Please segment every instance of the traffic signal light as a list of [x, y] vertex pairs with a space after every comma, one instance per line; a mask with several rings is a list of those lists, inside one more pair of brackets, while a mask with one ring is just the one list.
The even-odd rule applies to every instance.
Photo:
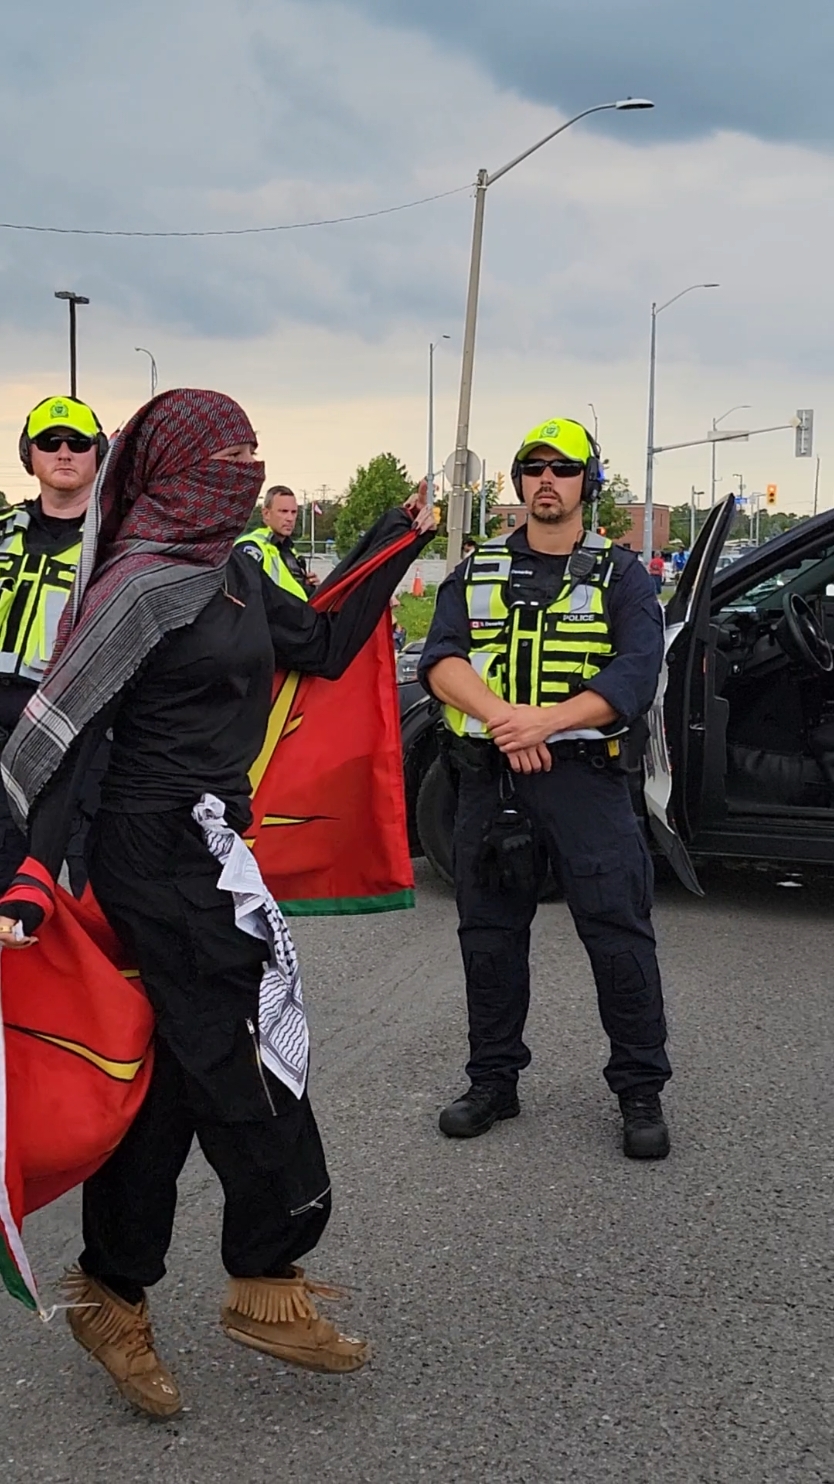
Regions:
[[496, 478], [496, 492], [499, 497], [502, 494], [504, 486], [504, 472], [498, 471]]
[[766, 501], [768, 506], [772, 506], [776, 504], [777, 500], [778, 488], [776, 484], [768, 484], [766, 488]]

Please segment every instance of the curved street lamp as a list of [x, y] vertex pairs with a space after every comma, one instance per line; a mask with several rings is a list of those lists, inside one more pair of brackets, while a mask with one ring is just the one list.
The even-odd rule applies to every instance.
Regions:
[[[711, 451], [711, 509], [716, 504], [716, 486], [717, 482], [716, 471], [716, 445], [718, 440], [713, 439]], [[735, 411], [750, 408], [751, 404], [736, 404], [718, 418], [714, 418], [712, 422], [712, 429], [714, 433], [720, 424]]]
[[653, 550], [653, 480], [654, 458], [656, 450], [654, 439], [656, 359], [656, 321], [659, 314], [683, 297], [696, 290], [717, 288], [720, 284], [709, 282], [690, 285], [659, 306], [653, 301], [651, 309], [650, 367], [649, 384], [647, 451], [643, 541], [643, 562], [647, 569]]
[[158, 381], [157, 365], [153, 354], [146, 348], [137, 346], [134, 351], [143, 353], [149, 357], [150, 365], [151, 399], [155, 394]]
[[628, 98], [587, 108], [565, 122], [503, 166], [491, 174], [485, 169], [479, 170], [476, 183], [474, 220], [463, 346], [457, 432], [454, 462], [453, 486], [449, 504], [447, 571], [451, 571], [460, 559], [463, 531], [466, 474], [474, 356], [486, 192], [491, 185], [575, 123], [595, 113], [608, 110], [627, 111], [652, 109], [655, 105], [649, 99]]

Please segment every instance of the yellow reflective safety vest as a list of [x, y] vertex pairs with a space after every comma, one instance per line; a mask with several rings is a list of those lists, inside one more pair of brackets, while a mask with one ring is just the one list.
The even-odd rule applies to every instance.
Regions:
[[243, 545], [247, 543], [256, 545], [262, 553], [264, 570], [267, 576], [280, 587], [292, 593], [305, 601], [309, 601], [309, 593], [288, 568], [274, 540], [273, 532], [267, 527], [261, 527], [238, 538], [236, 544]]
[[[588, 532], [569, 559], [560, 593], [548, 607], [513, 599], [509, 586], [514, 552], [500, 539], [484, 543], [470, 559], [465, 585], [470, 637], [470, 663], [483, 681], [497, 695], [513, 704], [553, 705], [576, 694], [615, 657], [606, 600], [614, 569], [611, 539]], [[480, 720], [446, 704], [443, 709], [445, 723], [456, 735], [488, 738], [487, 728]], [[547, 741], [606, 739], [627, 732], [627, 725], [614, 725], [604, 731], [592, 728], [557, 732]]]
[[26, 549], [26, 537], [30, 522], [29, 512], [21, 508], [0, 524], [0, 677], [19, 677], [36, 683], [40, 681], [52, 654], [60, 618], [72, 587], [83, 540], [79, 531], [74, 542], [58, 554], [30, 555]]

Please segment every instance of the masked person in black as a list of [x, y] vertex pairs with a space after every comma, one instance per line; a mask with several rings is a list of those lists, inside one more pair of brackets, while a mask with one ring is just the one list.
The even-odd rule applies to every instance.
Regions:
[[349, 1372], [365, 1364], [368, 1345], [343, 1335], [317, 1312], [313, 1297], [334, 1292], [308, 1279], [297, 1261], [316, 1246], [330, 1216], [330, 1180], [307, 1089], [307, 1029], [290, 935], [241, 837], [251, 821], [249, 773], [265, 742], [276, 668], [335, 678], [343, 672], [385, 615], [390, 595], [433, 529], [424, 483], [415, 499], [381, 517], [356, 549], [377, 561], [334, 613], [323, 613], [282, 589], [233, 544], [251, 513], [264, 476], [251, 423], [237, 403], [219, 393], [188, 389], [163, 393], [134, 416], [119, 435], [97, 482], [71, 605], [64, 615], [51, 667], [3, 752], [3, 775], [13, 808], [29, 825], [29, 854], [0, 903], [0, 935], [6, 951], [25, 946], [52, 909], [55, 875], [79, 777], [103, 726], [112, 727], [112, 747], [89, 849], [90, 881], [97, 901], [136, 966], [156, 1017], [155, 1066], [145, 1101], [122, 1143], [83, 1188], [83, 1254], [70, 1278], [68, 1319], [76, 1339], [106, 1367], [124, 1396], [148, 1414], [171, 1417], [182, 1405], [176, 1381], [156, 1353], [145, 1292], [164, 1275], [181, 1172], [195, 1134], [224, 1191], [222, 1255], [230, 1279], [221, 1323], [236, 1342], [316, 1371]]
[[[39, 494], [8, 513], [0, 522], [0, 742], [7, 740], [45, 672], [55, 641], [58, 623], [73, 582], [81, 549], [82, 529], [98, 467], [108, 446], [97, 416], [89, 406], [72, 398], [56, 396], [41, 401], [28, 415], [19, 439], [19, 456], [27, 473], [39, 482]], [[97, 803], [97, 776], [91, 767], [67, 849], [71, 884], [77, 895], [84, 884], [83, 839]], [[12, 818], [4, 790], [0, 787], [0, 892], [8, 885], [26, 854], [26, 838]]]
[[530, 430], [515, 458], [512, 479], [528, 521], [509, 536], [482, 544], [442, 585], [419, 667], [426, 686], [444, 705], [449, 760], [460, 785], [454, 842], [455, 877], [469, 1016], [469, 1090], [440, 1114], [440, 1129], [450, 1137], [472, 1137], [519, 1113], [517, 1077], [532, 1059], [522, 1037], [529, 1004], [529, 930], [549, 857], [591, 961], [603, 1025], [612, 1047], [605, 1075], [622, 1108], [625, 1154], [637, 1158], [663, 1158], [670, 1146], [659, 1094], [669, 1075], [663, 1002], [651, 920], [652, 867], [622, 765], [627, 732], [653, 700], [663, 656], [663, 617], [649, 577], [633, 554], [583, 529], [583, 506], [597, 495], [603, 481], [598, 447], [581, 424], [555, 418]]

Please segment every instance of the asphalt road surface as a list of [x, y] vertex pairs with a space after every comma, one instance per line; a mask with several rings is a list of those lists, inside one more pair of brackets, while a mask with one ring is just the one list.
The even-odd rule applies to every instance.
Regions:
[[[351, 1378], [316, 1377], [277, 1364], [225, 1341], [216, 1322], [224, 1281], [218, 1256], [219, 1198], [214, 1177], [195, 1153], [185, 1176], [169, 1275], [152, 1296], [159, 1346], [178, 1374], [189, 1410], [173, 1424], [154, 1424], [134, 1416], [70, 1339], [60, 1315], [48, 1328], [0, 1295], [0, 1477], [5, 1483], [226, 1484], [418, 1484], [607, 1484], [788, 1484], [834, 1480], [834, 1341], [832, 1337], [832, 1002], [830, 885], [785, 890], [754, 874], [714, 874], [703, 902], [668, 884], [661, 889], [657, 915], [677, 1076], [665, 1099], [675, 1147], [667, 1163], [640, 1166], [622, 1159], [616, 1106], [600, 1076], [604, 1050], [589, 972], [563, 904], [542, 907], [534, 934], [533, 1066], [523, 1079], [523, 1115], [473, 1142], [446, 1142], [435, 1128], [439, 1106], [463, 1087], [464, 1019], [452, 900], [419, 862], [419, 906], [414, 914], [296, 923], [314, 1037], [313, 1098], [324, 1132], [336, 1190], [335, 1216], [309, 1270], [355, 1290], [342, 1325], [373, 1340], [373, 1365]], [[45, 1291], [78, 1249], [78, 1201], [71, 1196], [31, 1220], [26, 1234]]]

